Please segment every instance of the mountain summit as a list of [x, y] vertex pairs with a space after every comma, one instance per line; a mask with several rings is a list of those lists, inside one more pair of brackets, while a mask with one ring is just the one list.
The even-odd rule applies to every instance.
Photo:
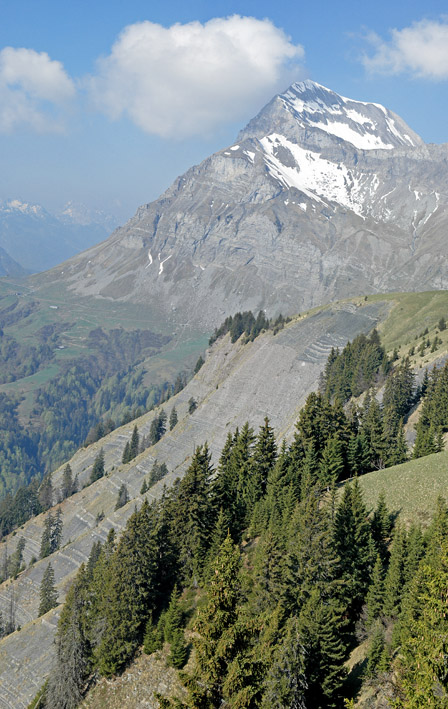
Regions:
[[264, 133], [267, 126], [280, 120], [283, 124], [289, 123], [300, 136], [300, 143], [316, 147], [337, 145], [344, 141], [359, 150], [393, 149], [399, 147], [414, 147], [424, 145], [422, 139], [398, 116], [378, 103], [367, 103], [346, 98], [315, 82], [307, 80], [302, 82], [294, 83], [286, 92], [275, 97], [246, 128], [240, 135], [242, 140], [246, 137]]
[[208, 331], [227, 314], [240, 310], [266, 308], [269, 314], [296, 312], [332, 300], [362, 293], [448, 287], [446, 228], [448, 224], [448, 146], [427, 145], [397, 116], [378, 104], [349, 100], [311, 81], [293, 84], [286, 92], [275, 97], [240, 133], [235, 144], [216, 153], [182, 175], [158, 200], [139, 208], [135, 216], [106, 241], [67, 262], [64, 267], [44, 275], [78, 294], [144, 303], [175, 330], [181, 324]]

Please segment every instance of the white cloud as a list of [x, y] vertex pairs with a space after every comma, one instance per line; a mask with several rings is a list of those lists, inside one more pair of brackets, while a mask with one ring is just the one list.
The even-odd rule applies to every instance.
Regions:
[[90, 90], [97, 108], [113, 119], [126, 115], [144, 131], [166, 137], [173, 136], [181, 137], [208, 132], [220, 124], [241, 118], [257, 108], [276, 91], [284, 89], [291, 79], [297, 79], [302, 72], [298, 64], [305, 52], [300, 45], [294, 45], [281, 29], [274, 26], [270, 21], [235, 15], [228, 18], [215, 18], [204, 24], [197, 21], [182, 25], [177, 23], [169, 28], [147, 21], [128, 26], [121, 33], [108, 56], [98, 61], [98, 72], [90, 81]]
[[0, 132], [11, 132], [19, 126], [25, 125], [39, 132], [46, 132], [61, 129], [61, 124], [56, 110], [75, 94], [74, 84], [68, 76], [60, 62], [53, 60], [44, 52], [39, 53], [32, 49], [5, 47], [0, 52]]
[[366, 68], [372, 73], [397, 74], [406, 72], [418, 77], [436, 80], [448, 79], [448, 20], [438, 21], [422, 20], [400, 30], [395, 29], [391, 30], [391, 38], [388, 43], [375, 34], [369, 35], [367, 39], [375, 47], [375, 53], [371, 56], [364, 56], [363, 61]]

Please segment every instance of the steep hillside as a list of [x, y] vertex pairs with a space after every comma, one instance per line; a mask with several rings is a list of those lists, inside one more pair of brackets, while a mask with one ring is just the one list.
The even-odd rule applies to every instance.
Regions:
[[[178, 424], [153, 447], [149, 448], [128, 465], [121, 465], [122, 452], [132, 433], [133, 423], [116, 430], [94, 445], [79, 451], [70, 462], [74, 475], [78, 473], [80, 486], [89, 480], [93, 463], [100, 447], [104, 448], [107, 475], [62, 503], [63, 534], [61, 550], [29, 567], [17, 580], [4, 583], [0, 589], [0, 609], [7, 618], [12, 598], [15, 605], [15, 618], [23, 629], [0, 642], [0, 651], [4, 651], [0, 681], [10, 699], [3, 705], [9, 707], [26, 707], [49, 666], [52, 649], [52, 624], [47, 624], [47, 616], [35, 620], [39, 603], [39, 588], [44, 570], [50, 559], [53, 566], [60, 600], [63, 600], [67, 585], [82, 562], [87, 560], [93, 541], [105, 541], [111, 525], [120, 531], [134, 508], [135, 501], [141, 502], [140, 491], [143, 480], [148, 477], [155, 459], [168, 465], [169, 474], [149, 490], [149, 498], [153, 499], [161, 494], [165, 484], [169, 484], [184, 471], [196, 446], [207, 440], [215, 463], [228, 433], [248, 421], [257, 428], [267, 413], [278, 435], [290, 438], [300, 409], [309, 393], [315, 389], [319, 376], [332, 347], [341, 347], [360, 332], [367, 332], [388, 314], [391, 304], [381, 301], [373, 304], [363, 301], [333, 305], [293, 321], [276, 335], [270, 331], [244, 346], [241, 341], [232, 346], [228, 336], [214, 345], [202, 368], [184, 390], [170, 400], [165, 407], [167, 414], [175, 405], [179, 418]], [[33, 555], [38, 558], [45, 514], [28, 522], [6, 541], [10, 555], [20, 537], [25, 539], [24, 560], [28, 565]], [[119, 510], [114, 510], [119, 488], [124, 482], [127, 487], [131, 501]], [[155, 411], [147, 414], [137, 421], [140, 435], [148, 434]], [[35, 668], [27, 665], [27, 658], [38, 652], [42, 660]], [[199, 405], [192, 415], [188, 414], [188, 401], [193, 397]], [[60, 487], [62, 478], [62, 468], [53, 475], [53, 486]], [[18, 678], [12, 668], [27, 667]], [[44, 625], [47, 630], [46, 635], [39, 630]]]
[[[54, 646], [52, 641], [58, 612], [57, 608], [41, 618], [36, 618], [39, 604], [39, 590], [44, 570], [50, 560], [54, 569], [59, 602], [64, 600], [68, 585], [82, 562], [86, 562], [93, 543], [99, 540], [104, 542], [112, 526], [120, 533], [134, 509], [144, 498], [140, 493], [144, 481], [148, 479], [155, 460], [166, 463], [169, 472], [163, 479], [151, 486], [147, 494], [150, 501], [161, 496], [165, 485], [169, 485], [184, 472], [197, 445], [208, 441], [214, 465], [228, 433], [248, 422], [257, 429], [267, 414], [278, 438], [291, 439], [300, 409], [309, 393], [316, 390], [320, 375], [332, 348], [342, 348], [348, 340], [378, 325], [385, 339], [404, 356], [424, 328], [440, 334], [444, 342], [433, 352], [414, 356], [417, 369], [443, 359], [448, 349], [447, 331], [438, 332], [437, 322], [443, 312], [448, 312], [448, 295], [441, 292], [356, 299], [321, 308], [294, 319], [276, 334], [269, 330], [245, 345], [242, 338], [233, 346], [228, 335], [215, 343], [207, 355], [205, 363], [186, 388], [163, 406], [168, 415], [175, 406], [179, 423], [155, 445], [148, 448], [126, 466], [121, 463], [124, 446], [131, 438], [134, 422], [116, 430], [98, 442], [76, 453], [69, 463], [82, 489], [58, 505], [62, 515], [63, 527], [61, 548], [46, 558], [29, 565], [33, 558], [38, 559], [46, 514], [32, 519], [4, 542], [2, 552], [12, 554], [21, 538], [25, 541], [23, 555], [27, 569], [16, 578], [0, 585], [0, 609], [5, 619], [13, 612], [15, 622], [22, 628], [0, 641], [2, 703], [6, 708], [26, 707], [48, 671]], [[89, 485], [93, 464], [101, 448], [104, 449], [106, 476]], [[376, 480], [367, 501], [372, 505], [380, 487], [379, 476], [388, 484], [394, 473], [391, 469], [371, 474], [369, 479]], [[140, 436], [147, 435], [160, 409], [148, 413], [136, 421]], [[119, 489], [125, 483], [131, 500], [124, 506], [115, 511]], [[63, 466], [53, 474], [53, 485], [58, 490], [62, 486]], [[396, 512], [405, 504], [398, 495], [390, 504]], [[190, 399], [197, 401], [197, 408], [190, 414]], [[417, 461], [407, 465], [420, 467], [425, 463]], [[396, 476], [407, 467], [396, 468]], [[428, 509], [432, 503], [428, 492]]]

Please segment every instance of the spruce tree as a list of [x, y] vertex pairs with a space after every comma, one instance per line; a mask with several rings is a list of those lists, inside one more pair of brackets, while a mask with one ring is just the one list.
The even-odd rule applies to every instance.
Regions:
[[57, 599], [58, 595], [56, 590], [54, 572], [50, 562], [44, 572], [40, 587], [40, 601], [38, 613], [38, 616], [43, 615], [53, 608], [57, 606]]
[[210, 543], [210, 533], [213, 526], [213, 513], [209, 496], [209, 487], [212, 468], [210, 462], [211, 458], [207, 444], [202, 447], [197, 447], [189, 468], [180, 483], [176, 508], [177, 526], [181, 532], [179, 537], [180, 561], [183, 571], [183, 578], [189, 582], [198, 583], [203, 569], [207, 551]]
[[45, 511], [52, 507], [53, 503], [53, 494], [52, 475], [48, 473], [44, 478], [39, 489], [38, 495], [38, 499], [41, 506], [44, 511]]
[[214, 571], [207, 594], [207, 602], [199, 612], [196, 627], [199, 636], [193, 640], [196, 652], [196, 663], [194, 675], [186, 680], [190, 705], [197, 707], [219, 707], [223, 699], [223, 686], [229, 666], [234, 656], [235, 649], [233, 643], [223, 641], [237, 620], [237, 613], [240, 591], [239, 573], [240, 565], [240, 555], [238, 549], [228, 535], [220, 549], [214, 564]]
[[171, 411], [169, 419], [169, 423], [170, 431], [174, 429], [178, 422], [178, 417], [177, 412], [175, 407], [173, 407]]
[[319, 480], [323, 489], [329, 489], [337, 483], [343, 474], [344, 468], [343, 445], [337, 436], [331, 436], [327, 441], [322, 452], [322, 456], [319, 467]]
[[350, 610], [349, 614], [352, 624], [360, 613], [363, 604], [375, 558], [375, 549], [367, 517], [367, 511], [363, 501], [361, 489], [356, 478], [354, 482], [345, 486], [341, 501], [337, 509], [334, 524], [334, 544], [336, 554], [339, 558], [339, 574], [344, 583], [344, 596]]
[[381, 614], [384, 604], [384, 573], [383, 564], [380, 556], [378, 553], [375, 564], [373, 569], [371, 583], [368, 591], [366, 600], [367, 612], [367, 623], [369, 627]]
[[307, 683], [305, 673], [305, 649], [301, 641], [298, 622], [296, 617], [292, 616], [286, 623], [284, 639], [277, 647], [264, 684], [264, 692], [261, 707], [265, 709], [306, 709], [306, 697]]
[[130, 460], [134, 459], [138, 455], [139, 449], [139, 443], [140, 439], [138, 430], [137, 425], [134, 425], [133, 432], [131, 438], [129, 450], [129, 454]]
[[95, 649], [96, 666], [102, 675], [109, 676], [117, 672], [132, 656], [141, 640], [148, 615], [155, 602], [156, 587], [157, 553], [152, 535], [153, 513], [145, 501], [140, 510], [131, 516], [121, 537], [115, 552], [111, 555], [103, 585], [98, 612], [103, 618], [104, 627], [99, 644]]
[[62, 491], [62, 499], [65, 499], [72, 495], [74, 491], [72, 472], [70, 464], [67, 463], [65, 467], [63, 472]]
[[125, 464], [129, 463], [131, 459], [130, 454], [130, 443], [131, 442], [127, 441], [123, 450], [122, 459], [122, 463]]
[[399, 692], [398, 707], [414, 709], [425, 706], [443, 707], [448, 704], [448, 684], [446, 666], [446, 658], [448, 654], [448, 637], [446, 629], [446, 602], [448, 583], [448, 546], [446, 540], [442, 545], [437, 559], [433, 557], [432, 564], [423, 563], [417, 575], [416, 584], [420, 591], [419, 602], [406, 619], [407, 626], [403, 635], [404, 639], [400, 649], [400, 656], [397, 663], [397, 681]]
[[105, 465], [104, 450], [102, 447], [99, 452], [94, 461], [91, 473], [90, 479], [91, 483], [92, 483], [104, 476], [105, 470]]
[[42, 559], [46, 557], [52, 553], [51, 540], [52, 535], [53, 519], [51, 512], [49, 512], [46, 517], [44, 521], [44, 528], [41, 539], [40, 554], [40, 558]]
[[80, 569], [68, 593], [67, 598], [62, 610], [56, 635], [56, 649], [54, 663], [49, 676], [45, 694], [45, 706], [63, 709], [76, 709], [82, 701], [90, 668], [90, 644], [85, 634], [86, 628], [85, 608], [87, 601], [87, 582], [84, 564]]
[[52, 520], [50, 535], [50, 553], [53, 553], [59, 549], [62, 539], [62, 532], [63, 528], [62, 513], [60, 506], [56, 512]]
[[384, 590], [384, 600], [383, 611], [386, 616], [393, 618], [397, 618], [401, 608], [401, 603], [404, 584], [404, 579], [406, 559], [406, 533], [404, 529], [398, 526], [395, 529], [389, 565], [385, 579]]
[[305, 693], [307, 706], [323, 709], [337, 705], [343, 681], [346, 673], [344, 663], [348, 653], [344, 607], [336, 596], [322, 597], [318, 589], [314, 588], [300, 612], [298, 619], [298, 628], [305, 651], [305, 675], [308, 687]]
[[117, 500], [115, 506], [115, 510], [117, 510], [126, 505], [129, 500], [129, 496], [127, 488], [125, 484], [123, 483], [120, 487], [118, 494]]
[[274, 432], [269, 423], [269, 419], [265, 416], [264, 423], [261, 427], [254, 446], [253, 455], [253, 461], [254, 467], [252, 479], [254, 490], [252, 491], [253, 503], [265, 493], [269, 474], [275, 464], [277, 456], [277, 451]]
[[143, 642], [143, 649], [146, 654], [151, 654], [163, 648], [163, 641], [156, 627], [153, 623], [153, 618], [151, 613], [148, 619], [146, 624]]
[[385, 636], [384, 629], [381, 623], [378, 622], [375, 626], [370, 642], [368, 651], [366, 673], [367, 677], [373, 678], [376, 675], [383, 656], [385, 644]]
[[180, 593], [176, 584], [172, 592], [169, 606], [165, 614], [164, 630], [165, 640], [168, 642], [172, 642], [174, 635], [182, 626], [183, 615], [180, 603]]
[[184, 636], [184, 632], [182, 628], [177, 628], [172, 635], [170, 651], [168, 658], [168, 663], [176, 669], [180, 669], [185, 665], [188, 658], [188, 646]]

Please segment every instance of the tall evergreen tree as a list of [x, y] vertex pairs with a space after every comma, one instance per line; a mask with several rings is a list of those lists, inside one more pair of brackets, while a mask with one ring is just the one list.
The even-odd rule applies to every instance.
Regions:
[[292, 616], [286, 623], [284, 638], [277, 648], [265, 681], [265, 689], [261, 706], [264, 709], [306, 709], [306, 691], [308, 687], [305, 674], [305, 649], [301, 641], [298, 622], [296, 617]]
[[126, 505], [129, 500], [129, 496], [128, 491], [126, 486], [123, 482], [119, 490], [116, 503], [115, 506], [115, 510], [117, 510]]
[[367, 623], [370, 627], [374, 621], [380, 616], [384, 605], [384, 570], [382, 560], [378, 553], [375, 564], [373, 569], [371, 583], [368, 591], [366, 600], [367, 612]]
[[139, 445], [140, 439], [137, 425], [135, 425], [132, 434], [130, 444], [129, 454], [131, 460], [135, 458], [138, 454], [139, 450]]
[[42, 559], [48, 556], [52, 552], [51, 541], [53, 522], [53, 517], [50, 511], [46, 517], [44, 521], [44, 529], [41, 538], [40, 554], [40, 558]]
[[363, 604], [375, 558], [375, 549], [367, 517], [367, 512], [362, 498], [362, 494], [357, 478], [354, 482], [345, 486], [342, 498], [336, 513], [334, 525], [334, 542], [336, 554], [339, 558], [339, 571], [340, 577], [344, 584], [344, 596], [350, 610], [350, 616], [353, 622], [359, 614]]
[[264, 423], [261, 427], [254, 446], [253, 455], [253, 462], [254, 464], [252, 477], [254, 489], [252, 493], [253, 497], [253, 504], [265, 493], [269, 474], [275, 464], [277, 456], [277, 450], [274, 433], [267, 417], [265, 417]]
[[62, 499], [66, 499], [74, 493], [74, 484], [71, 467], [69, 463], [65, 467], [63, 472], [62, 489]]
[[172, 410], [171, 411], [169, 419], [169, 423], [170, 431], [174, 429], [178, 422], [178, 417], [177, 412], [175, 407], [173, 406]]
[[385, 578], [384, 593], [384, 601], [383, 612], [387, 617], [397, 618], [400, 613], [404, 582], [406, 559], [406, 532], [402, 527], [398, 526], [394, 530], [393, 542], [388, 570]]
[[141, 640], [148, 615], [155, 602], [155, 582], [157, 553], [151, 533], [153, 522], [152, 512], [145, 501], [140, 510], [131, 516], [119, 543], [108, 564], [107, 575], [103, 582], [103, 588], [99, 611], [103, 619], [104, 627], [99, 645], [95, 650], [96, 663], [100, 673], [109, 676], [117, 672], [132, 656]]
[[235, 650], [229, 634], [237, 619], [237, 611], [240, 592], [240, 583], [239, 579], [240, 559], [239, 551], [229, 536], [223, 543], [215, 560], [215, 572], [211, 580], [206, 603], [199, 613], [196, 625], [199, 637], [194, 640], [196, 652], [196, 665], [194, 675], [186, 681], [189, 694], [189, 703], [196, 707], [219, 707], [223, 699], [223, 685], [229, 665], [233, 658]]
[[54, 572], [50, 562], [45, 569], [40, 588], [40, 601], [38, 613], [39, 616], [43, 615], [53, 608], [57, 606], [57, 599], [58, 595], [56, 590]]
[[212, 472], [211, 459], [207, 444], [202, 447], [198, 447], [195, 452], [191, 463], [184, 477], [180, 482], [176, 510], [179, 530], [182, 530], [179, 538], [180, 560], [183, 570], [183, 579], [198, 584], [203, 569], [207, 551], [210, 541], [210, 533], [213, 527], [213, 513], [209, 496], [209, 483]]
[[41, 508], [45, 511], [52, 507], [53, 503], [53, 494], [54, 496], [52, 481], [52, 474], [47, 474], [44, 478], [39, 489], [38, 497]]
[[94, 461], [91, 473], [90, 479], [91, 483], [92, 483], [104, 476], [105, 470], [105, 465], [104, 450], [102, 447], [99, 452]]
[[84, 565], [82, 565], [68, 593], [66, 601], [62, 611], [56, 635], [56, 652], [53, 666], [51, 670], [45, 694], [45, 706], [61, 709], [76, 709], [79, 705], [83, 698], [90, 666], [90, 646], [85, 634], [85, 627], [84, 610], [86, 602], [86, 587], [87, 583]]

